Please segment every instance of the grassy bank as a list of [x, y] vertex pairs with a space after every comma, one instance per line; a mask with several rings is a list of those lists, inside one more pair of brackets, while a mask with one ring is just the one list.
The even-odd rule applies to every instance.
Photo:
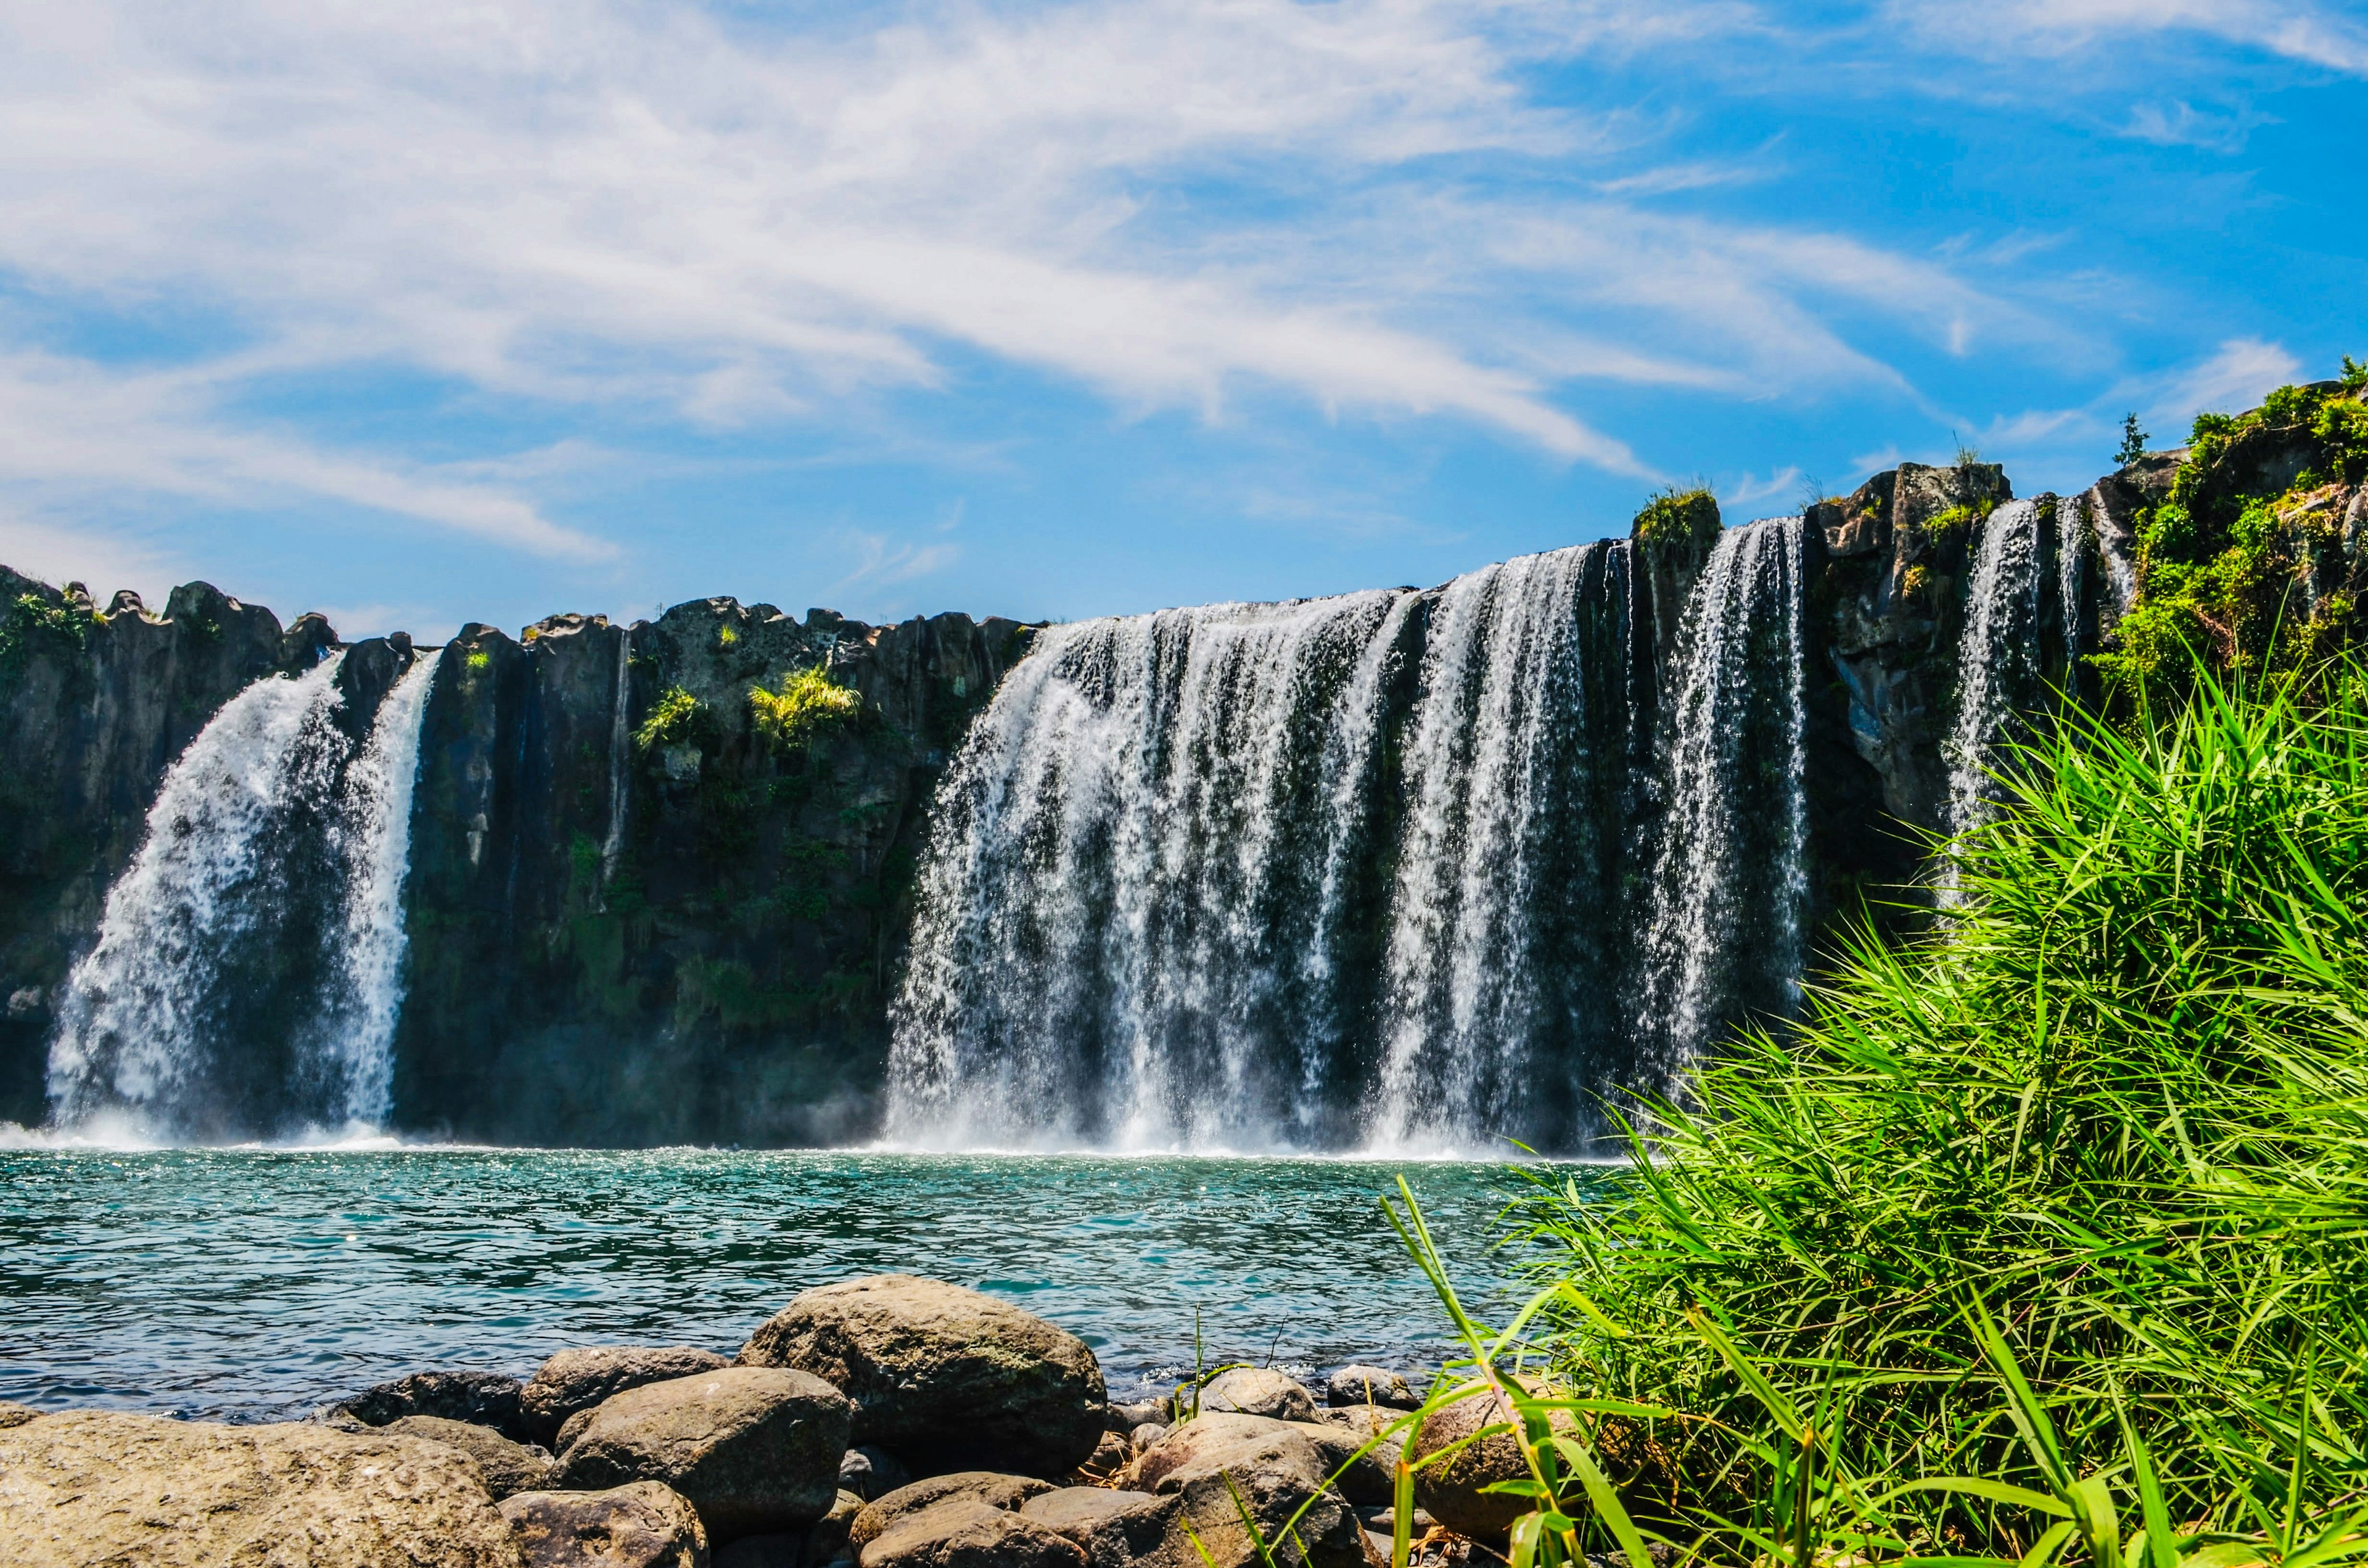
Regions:
[[1901, 944], [1862, 936], [1838, 957], [1791, 1036], [1751, 1035], [1697, 1074], [1687, 1104], [1653, 1107], [1611, 1190], [1542, 1187], [1521, 1212], [1553, 1258], [1534, 1320], [1500, 1343], [1475, 1334], [1474, 1358], [1510, 1368], [1517, 1346], [1570, 1402], [1578, 1430], [1557, 1442], [1528, 1393], [1536, 1518], [1517, 1558], [1622, 1550], [1650, 1536], [1725, 1561], [1935, 1560], [2203, 1568], [2269, 1560], [2298, 1567], [2368, 1551], [2368, 675], [2347, 664], [2300, 689], [2201, 673], [2183, 699], [2112, 723], [2078, 715], [2012, 756], [2008, 809], [1952, 848], [1967, 902], [1930, 935]]

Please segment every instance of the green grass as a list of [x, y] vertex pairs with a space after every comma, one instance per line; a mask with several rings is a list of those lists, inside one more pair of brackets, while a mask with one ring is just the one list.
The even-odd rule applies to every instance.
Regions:
[[1520, 1211], [1530, 1236], [1555, 1247], [1536, 1339], [1565, 1390], [1670, 1414], [1596, 1423], [1592, 1440], [1634, 1518], [1713, 1556], [1763, 1559], [1816, 1547], [1887, 1557], [2107, 1558], [2127, 1544], [2098, 1510], [2161, 1518], [2161, 1541], [2129, 1548], [2159, 1566], [2217, 1540], [2294, 1543], [2368, 1494], [2368, 677], [2347, 665], [2314, 688], [2323, 702], [2198, 674], [2192, 700], [2119, 728], [2076, 714], [2017, 756], [2009, 810], [1952, 847], [1967, 904], [1921, 939], [1851, 938], [1787, 1038], [1750, 1031], [1693, 1075], [1685, 1105], [1656, 1105], [1611, 1185], [1543, 1187]]

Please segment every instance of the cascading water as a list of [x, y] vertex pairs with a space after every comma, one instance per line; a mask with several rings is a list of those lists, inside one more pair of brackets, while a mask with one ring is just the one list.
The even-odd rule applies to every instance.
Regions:
[[238, 1122], [237, 1101], [250, 1096], [222, 1049], [254, 1022], [258, 995], [269, 988], [252, 965], [287, 957], [302, 964], [304, 944], [280, 941], [288, 916], [302, 906], [291, 883], [303, 846], [299, 820], [330, 800], [345, 742], [331, 719], [343, 699], [334, 681], [343, 654], [336, 654], [299, 677], [268, 676], [249, 686], [214, 716], [165, 776], [141, 849], [108, 893], [97, 944], [71, 971], [47, 1073], [55, 1121], [67, 1129], [119, 1118], [138, 1135], [163, 1138], [215, 1135]]
[[1952, 833], [1964, 833], [1987, 820], [1996, 789], [1987, 772], [1998, 742], [2008, 737], [2012, 716], [2036, 699], [2040, 690], [2039, 632], [2046, 578], [2041, 563], [2041, 507], [2033, 501], [2016, 501], [1998, 506], [1984, 523], [1969, 589], [1966, 622], [1959, 644], [1957, 709], [1945, 755], [1950, 772], [1949, 827]]
[[393, 1039], [402, 997], [401, 978], [406, 941], [401, 896], [408, 870], [411, 811], [420, 748], [420, 729], [434, 680], [434, 660], [417, 658], [380, 705], [368, 742], [345, 774], [335, 835], [346, 876], [343, 935], [312, 1049], [297, 1066], [315, 1082], [305, 1098], [351, 1125], [382, 1126], [390, 1111]]
[[1463, 576], [1444, 588], [1431, 612], [1420, 687], [1405, 752], [1405, 810], [1384, 969], [1384, 1053], [1369, 1118], [1368, 1142], [1396, 1149], [1473, 1149], [1512, 1131], [1541, 1137], [1540, 1113], [1551, 1107], [1558, 1142], [1574, 1108], [1560, 1103], [1581, 1058], [1600, 1052], [1588, 1024], [1616, 1020], [1620, 915], [1616, 877], [1626, 776], [1628, 615], [1625, 547], [1596, 545], [1519, 559]]
[[1339, 1055], [1353, 1044], [1359, 926], [1372, 788], [1395, 649], [1417, 596], [1376, 592], [1278, 605], [1224, 605], [1049, 629], [977, 721], [941, 789], [905, 983], [894, 1008], [889, 1132], [901, 1140], [946, 1143], [1100, 1143], [1125, 1148], [1338, 1144], [1338, 1100], [1307, 1091], [1359, 1068]]
[[1662, 770], [1666, 801], [1649, 886], [1634, 1083], [1666, 1085], [1726, 1020], [1748, 1014], [1786, 1014], [1796, 1005], [1807, 882], [1801, 519], [1766, 520], [1723, 532], [1690, 595], [1680, 628], [1663, 712]]

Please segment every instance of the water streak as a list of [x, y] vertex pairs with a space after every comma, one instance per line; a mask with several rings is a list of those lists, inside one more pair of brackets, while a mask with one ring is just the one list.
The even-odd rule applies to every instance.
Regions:
[[194, 1092], [213, 1072], [226, 1015], [237, 1006], [219, 956], [245, 942], [268, 943], [275, 919], [291, 903], [282, 832], [304, 801], [326, 800], [344, 745], [331, 716], [343, 699], [333, 681], [344, 655], [338, 653], [298, 677], [266, 676], [224, 705], [167, 772], [148, 818], [147, 835], [131, 865], [108, 891], [97, 945], [71, 971], [47, 1073], [55, 1121], [68, 1129], [110, 1112], [157, 1136], [203, 1131]]
[[1729, 1019], [1750, 1013], [1788, 1013], [1797, 1003], [1807, 879], [1801, 519], [1765, 520], [1722, 533], [1691, 594], [1679, 630], [1663, 714], [1662, 769], [1667, 800], [1650, 881], [1635, 1082], [1666, 1085]]
[[1988, 774], [1998, 743], [2009, 736], [2014, 713], [2040, 695], [2039, 631], [2045, 578], [2041, 568], [2041, 510], [2034, 501], [2014, 501], [2000, 506], [1985, 520], [1969, 590], [1965, 625], [1959, 643], [1957, 706], [1952, 734], [1944, 751], [1950, 770], [1949, 829], [1963, 834], [1989, 820], [1997, 788]]
[[368, 743], [346, 771], [336, 835], [346, 879], [341, 943], [315, 1048], [302, 1068], [321, 1082], [313, 1099], [349, 1125], [383, 1126], [391, 1108], [393, 1039], [402, 998], [402, 967], [406, 943], [402, 895], [408, 870], [411, 813], [424, 716], [433, 683], [435, 659], [423, 656], [416, 660], [381, 703]]

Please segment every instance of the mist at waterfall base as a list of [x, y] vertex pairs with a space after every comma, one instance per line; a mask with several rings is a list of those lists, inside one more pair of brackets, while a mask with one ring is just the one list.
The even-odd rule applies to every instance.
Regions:
[[[1412, 1367], [1441, 1358], [1446, 1319], [1377, 1207], [1395, 1167], [1348, 1161], [931, 1156], [864, 1153], [394, 1151], [0, 1151], [0, 1397], [45, 1407], [106, 1405], [235, 1420], [287, 1419], [380, 1381], [433, 1367], [526, 1373], [555, 1349], [590, 1344], [693, 1344], [728, 1354], [795, 1293], [835, 1278], [889, 1270], [931, 1275], [996, 1294], [1076, 1331], [1096, 1349], [1116, 1398], [1141, 1397], [1192, 1367], [1196, 1308], [1209, 1357], [1312, 1369], [1361, 1360]], [[1506, 1256], [1486, 1250], [1509, 1177], [1500, 1167], [1429, 1164], [1407, 1170], [1470, 1306], [1497, 1322], [1507, 1315]]]

